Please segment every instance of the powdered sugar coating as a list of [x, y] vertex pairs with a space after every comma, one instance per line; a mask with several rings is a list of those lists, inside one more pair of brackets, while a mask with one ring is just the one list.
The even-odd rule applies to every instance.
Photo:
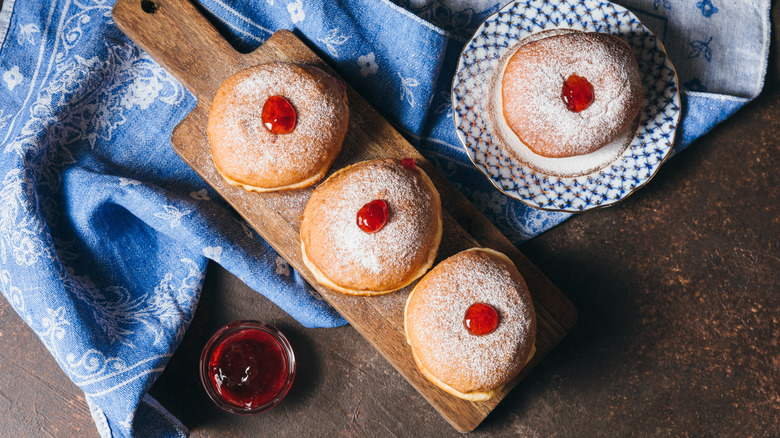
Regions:
[[[408, 340], [423, 367], [442, 382], [463, 393], [490, 390], [508, 382], [522, 369], [534, 343], [536, 332], [536, 320], [530, 295], [523, 279], [511, 261], [499, 253], [477, 248], [461, 252], [440, 263], [417, 284], [407, 303], [405, 324]], [[485, 303], [496, 309], [499, 315], [499, 323], [495, 331], [485, 336], [471, 335], [464, 326], [464, 317], [467, 309], [474, 303]]]
[[[424, 273], [431, 265], [441, 238], [441, 208], [438, 194], [419, 166], [412, 169], [405, 168], [398, 160], [387, 159], [361, 162], [336, 173], [316, 189], [307, 203], [301, 226], [301, 236], [306, 257], [332, 282], [343, 288], [361, 291], [391, 291], [404, 286]], [[388, 204], [389, 218], [384, 227], [375, 233], [365, 233], [357, 226], [357, 212], [366, 204], [377, 199], [383, 199]]]
[[[208, 135], [216, 168], [231, 182], [252, 187], [271, 188], [290, 186], [324, 174], [339, 152], [347, 129], [349, 113], [346, 98], [342, 93], [335, 78], [315, 67], [283, 63], [271, 63], [249, 68], [233, 75], [221, 85], [214, 99], [209, 116]], [[272, 133], [262, 125], [261, 115], [263, 106], [270, 96], [283, 96], [296, 110], [297, 123], [292, 133], [277, 135]]]
[[[509, 59], [501, 81], [503, 113], [508, 125], [521, 141], [537, 154], [547, 157], [560, 158], [592, 153], [612, 140], [630, 125], [641, 108], [643, 93], [638, 66], [630, 47], [620, 39], [608, 34], [575, 32], [541, 39], [521, 46]], [[582, 76], [592, 84], [594, 91], [594, 102], [582, 112], [569, 111], [561, 97], [563, 83], [572, 75]]]

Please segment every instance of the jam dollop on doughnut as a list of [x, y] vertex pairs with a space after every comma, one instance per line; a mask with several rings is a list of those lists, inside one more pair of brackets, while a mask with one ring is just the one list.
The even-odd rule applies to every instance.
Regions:
[[357, 213], [357, 223], [360, 229], [368, 233], [373, 233], [382, 229], [387, 222], [389, 214], [387, 204], [384, 200], [378, 199], [365, 204]]
[[464, 318], [464, 325], [469, 333], [476, 336], [481, 336], [491, 333], [497, 328], [499, 321], [499, 317], [497, 311], [490, 305], [482, 303], [474, 303], [466, 311]]
[[405, 167], [409, 169], [414, 169], [416, 166], [416, 162], [414, 158], [404, 158], [400, 160], [400, 163]]
[[268, 98], [263, 107], [261, 117], [263, 124], [270, 133], [277, 134], [288, 134], [292, 132], [296, 126], [297, 118], [295, 111], [289, 101], [282, 96], [275, 95]]
[[575, 74], [573, 74], [564, 81], [562, 89], [562, 98], [568, 109], [573, 112], [580, 112], [588, 108], [594, 102], [594, 91], [592, 86], [588, 80]]
[[607, 34], [572, 31], [568, 33], [549, 36], [520, 45], [509, 57], [500, 79], [501, 109], [507, 125], [520, 141], [536, 154], [547, 158], [564, 158], [592, 153], [609, 143], [634, 122], [641, 108], [644, 94], [638, 65], [630, 46], [618, 37]]

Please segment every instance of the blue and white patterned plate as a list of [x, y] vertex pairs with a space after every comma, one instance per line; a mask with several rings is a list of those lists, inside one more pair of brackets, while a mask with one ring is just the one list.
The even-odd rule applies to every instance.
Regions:
[[[533, 207], [547, 210], [577, 212], [610, 205], [624, 198], [649, 181], [671, 151], [680, 114], [677, 76], [661, 42], [627, 9], [607, 2], [594, 0], [518, 0], [508, 4], [484, 22], [463, 49], [453, 84], [452, 98], [456, 131], [471, 160], [500, 191]], [[503, 68], [506, 57], [518, 43], [535, 34], [558, 29], [610, 33], [621, 38], [632, 47], [642, 75], [645, 97], [635, 134], [627, 133], [625, 149], [618, 150], [613, 157], [582, 173], [569, 176], [552, 173], [544, 167], [532, 166], [513, 157], [500, 146], [503, 141], [489, 108], [493, 93], [493, 82], [498, 70]]]

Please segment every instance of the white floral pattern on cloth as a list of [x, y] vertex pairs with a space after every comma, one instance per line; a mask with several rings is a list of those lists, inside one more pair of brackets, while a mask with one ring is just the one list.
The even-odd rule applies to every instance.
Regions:
[[202, 200], [207, 201], [211, 200], [207, 190], [206, 189], [202, 189], [200, 190], [191, 192], [190, 195], [191, 198], [197, 200]]
[[213, 260], [218, 263], [221, 262], [221, 258], [223, 250], [222, 246], [209, 246], [204, 248], [203, 252], [204, 256], [208, 258]]
[[303, 21], [307, 17], [303, 8], [303, 4], [302, 0], [296, 0], [287, 4], [287, 10], [289, 13], [293, 24], [297, 24]]
[[337, 27], [328, 31], [325, 37], [316, 39], [325, 45], [329, 54], [335, 58], [339, 58], [339, 47], [344, 45], [349, 41], [351, 37], [346, 35], [342, 32]]
[[182, 218], [194, 212], [193, 210], [182, 208], [177, 207], [172, 205], [163, 205], [162, 207], [164, 211], [155, 213], [154, 214], [155, 217], [162, 219], [168, 222], [168, 223], [171, 228], [178, 227], [182, 223]]
[[9, 120], [11, 119], [11, 115], [9, 114], [5, 114], [5, 111], [1, 110], [0, 111], [0, 130], [4, 129], [8, 124]]
[[25, 203], [26, 185], [24, 181], [24, 174], [19, 168], [8, 172], [3, 179], [0, 191], [0, 260], [4, 265], [13, 263], [18, 266], [34, 266], [40, 258], [46, 257], [46, 245], [42, 238], [42, 223], [32, 216], [25, 214]]
[[112, 286], [102, 289], [98, 288], [88, 276], [80, 277], [74, 273], [69, 276], [69, 281], [73, 284], [71, 288], [75, 296], [88, 304], [96, 321], [111, 344], [120, 343], [131, 347], [135, 347], [132, 335], [137, 333], [138, 328], [144, 328], [153, 335], [152, 345], [159, 345], [165, 336], [162, 328], [174, 329], [180, 326], [182, 321], [189, 319], [193, 310], [193, 299], [198, 292], [204, 272], [192, 259], [180, 259], [186, 275], [175, 280], [173, 272], [166, 272], [151, 292], [140, 294], [135, 293], [122, 286]]
[[40, 29], [35, 23], [29, 23], [20, 27], [20, 31], [18, 35], [18, 40], [19, 44], [27, 44], [31, 45], [35, 44], [40, 33]]
[[25, 296], [22, 290], [18, 287], [12, 284], [12, 278], [11, 273], [7, 270], [2, 270], [0, 273], [0, 290], [2, 290], [9, 302], [25, 321], [29, 324], [31, 323], [25, 306]]
[[281, 257], [276, 256], [276, 264], [275, 273], [279, 275], [290, 276], [291, 272], [291, 268], [289, 264]]
[[2, 76], [4, 82], [9, 91], [13, 91], [14, 88], [21, 83], [23, 79], [18, 66], [14, 66], [9, 70], [5, 71]]
[[144, 184], [140, 181], [128, 178], [120, 177], [119, 176], [119, 180], [120, 186], [136, 186]]
[[369, 54], [359, 56], [357, 62], [360, 69], [360, 75], [364, 77], [371, 75], [376, 74], [378, 70], [378, 65], [376, 62], [376, 57], [374, 52], [367, 53]]
[[411, 107], [415, 107], [416, 103], [415, 98], [414, 88], [419, 87], [420, 83], [417, 79], [410, 77], [403, 77], [401, 73], [397, 73], [401, 81], [400, 98], [401, 101], [406, 101]]

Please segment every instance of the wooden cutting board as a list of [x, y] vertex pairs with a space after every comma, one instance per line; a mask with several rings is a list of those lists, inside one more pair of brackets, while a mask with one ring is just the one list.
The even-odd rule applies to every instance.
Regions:
[[118, 0], [113, 9], [114, 21], [121, 30], [189, 89], [198, 99], [197, 107], [173, 130], [172, 141], [175, 151], [238, 212], [335, 308], [458, 430], [463, 432], [473, 430], [520, 380], [571, 330], [577, 318], [575, 309], [569, 300], [460, 193], [438, 172], [384, 119], [354, 90], [347, 91], [350, 104], [350, 126], [342, 151], [331, 171], [362, 160], [391, 157], [414, 157], [431, 178], [441, 194], [444, 217], [444, 230], [437, 262], [464, 249], [476, 246], [489, 247], [508, 254], [525, 278], [533, 297], [538, 320], [537, 352], [518, 377], [491, 400], [484, 402], [469, 402], [449, 395], [428, 382], [417, 370], [405, 338], [403, 324], [403, 308], [411, 286], [397, 292], [378, 297], [353, 297], [339, 294], [317, 284], [301, 259], [299, 234], [300, 220], [305, 204], [313, 189], [267, 194], [251, 193], [226, 184], [213, 165], [206, 134], [208, 111], [218, 86], [236, 71], [262, 63], [280, 61], [316, 65], [336, 75], [316, 54], [290, 32], [279, 30], [254, 52], [247, 54], [237, 53], [188, 0]]

